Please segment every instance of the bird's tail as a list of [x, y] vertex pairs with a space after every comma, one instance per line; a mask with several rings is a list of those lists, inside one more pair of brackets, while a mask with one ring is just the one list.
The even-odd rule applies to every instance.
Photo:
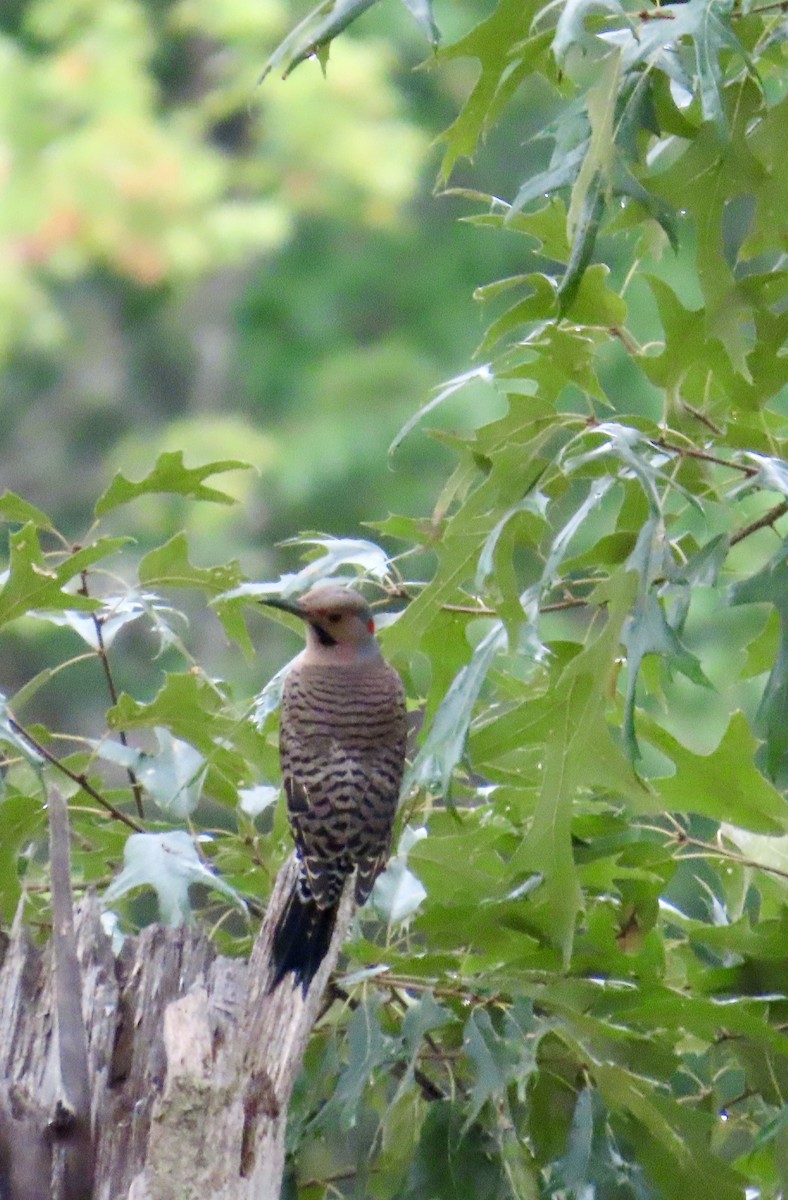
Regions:
[[329, 948], [334, 929], [337, 908], [336, 904], [326, 908], [320, 908], [311, 897], [304, 897], [297, 882], [273, 932], [273, 960], [274, 974], [268, 991], [273, 991], [288, 973], [292, 972], [295, 985], [300, 983], [304, 997]]

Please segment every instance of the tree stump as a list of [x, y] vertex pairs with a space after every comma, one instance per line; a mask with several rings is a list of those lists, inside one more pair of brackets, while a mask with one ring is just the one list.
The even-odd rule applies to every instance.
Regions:
[[90, 1102], [90, 1134], [86, 1147], [71, 1113], [59, 1118], [58, 1062], [65, 1061], [57, 1021], [57, 944], [69, 931], [56, 928], [43, 951], [32, 945], [19, 917], [0, 951], [0, 1200], [271, 1200], [278, 1200], [284, 1168], [287, 1109], [310, 1031], [352, 915], [352, 895], [346, 888], [329, 952], [305, 997], [289, 976], [270, 994], [272, 930], [296, 878], [295, 857], [281, 869], [249, 963], [219, 956], [205, 935], [195, 928], [151, 926], [127, 941], [117, 957], [101, 925], [99, 900], [90, 894], [78, 906], [71, 931], [79, 968]]

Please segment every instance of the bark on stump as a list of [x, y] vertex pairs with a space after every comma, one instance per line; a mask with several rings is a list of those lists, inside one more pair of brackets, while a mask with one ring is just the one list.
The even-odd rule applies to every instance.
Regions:
[[[77, 908], [74, 935], [81, 976], [82, 1010], [87, 1040], [93, 1164], [73, 1141], [79, 1130], [57, 1127], [58, 1036], [52, 941], [42, 951], [33, 946], [19, 921], [0, 947], [0, 1200], [278, 1200], [284, 1167], [285, 1127], [290, 1096], [327, 981], [352, 918], [352, 896], [346, 888], [330, 950], [306, 996], [287, 979], [269, 995], [271, 933], [297, 875], [293, 858], [280, 872], [249, 963], [218, 956], [205, 935], [193, 928], [150, 927], [126, 943], [117, 958], [100, 924], [100, 902], [87, 896]], [[59, 1151], [65, 1146], [84, 1167], [81, 1180], [58, 1178]]]

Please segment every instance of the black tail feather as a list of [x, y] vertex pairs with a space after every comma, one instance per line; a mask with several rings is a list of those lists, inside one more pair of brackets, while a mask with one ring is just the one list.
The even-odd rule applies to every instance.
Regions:
[[330, 946], [336, 918], [336, 905], [323, 910], [310, 898], [303, 898], [296, 883], [274, 931], [273, 944], [273, 958], [274, 974], [268, 991], [273, 991], [288, 973], [292, 972], [294, 986], [300, 983], [304, 997]]

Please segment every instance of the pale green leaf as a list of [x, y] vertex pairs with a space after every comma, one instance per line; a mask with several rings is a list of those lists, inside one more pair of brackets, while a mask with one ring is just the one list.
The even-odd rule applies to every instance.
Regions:
[[197, 468], [185, 467], [182, 451], [161, 453], [151, 472], [138, 482], [129, 481], [121, 472], [117, 473], [109, 487], [95, 505], [96, 516], [102, 516], [116, 508], [145, 495], [158, 494], [178, 495], [196, 501], [206, 501], [227, 505], [236, 504], [235, 497], [206, 485], [204, 481], [215, 475], [233, 471], [251, 469], [250, 464], [235, 460], [226, 460], [209, 463]]
[[431, 0], [401, 0], [430, 41], [434, 49], [438, 45], [440, 38], [440, 33], [434, 19], [433, 10]]
[[395, 924], [403, 921], [416, 912], [427, 895], [426, 889], [407, 864], [410, 849], [428, 836], [426, 828], [414, 828], [408, 825], [403, 831], [396, 854], [391, 857], [384, 871], [377, 877], [371, 896], [371, 903], [380, 916], [390, 924]]
[[[296, 25], [270, 56], [262, 71], [258, 82], [262, 82], [272, 70], [284, 65], [283, 77], [287, 76], [302, 62], [327, 50], [332, 40], [378, 0], [322, 0], [300, 23]], [[324, 67], [326, 61], [321, 60]]]
[[393, 454], [408, 435], [425, 416], [439, 406], [444, 401], [470, 383], [477, 381], [488, 383], [493, 382], [494, 377], [488, 364], [484, 364], [465, 372], [441, 385], [434, 396], [411, 417], [406, 422], [399, 431], [389, 447], [389, 454]]
[[156, 891], [161, 919], [164, 924], [174, 926], [191, 923], [192, 915], [188, 889], [191, 884], [200, 884], [221, 893], [245, 912], [245, 905], [240, 896], [201, 861], [191, 836], [185, 832], [176, 830], [171, 832], [133, 834], [127, 839], [124, 852], [124, 868], [104, 892], [103, 903], [108, 906], [136, 887], [151, 887]]
[[412, 788], [421, 786], [442, 795], [448, 789], [452, 774], [463, 753], [469, 725], [477, 699], [495, 657], [506, 646], [506, 632], [501, 622], [495, 622], [490, 631], [475, 648], [470, 663], [458, 673], [433, 719], [426, 736], [413, 762], [408, 768], [403, 785], [403, 794], [407, 795]]
[[260, 784], [250, 788], [239, 789], [239, 806], [244, 813], [251, 817], [255, 817], [277, 802], [281, 790], [276, 786]]

